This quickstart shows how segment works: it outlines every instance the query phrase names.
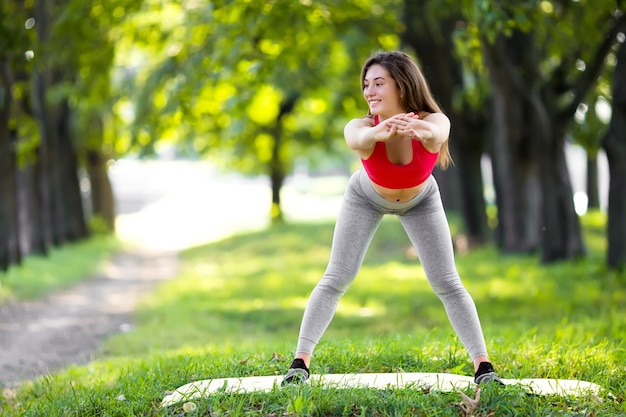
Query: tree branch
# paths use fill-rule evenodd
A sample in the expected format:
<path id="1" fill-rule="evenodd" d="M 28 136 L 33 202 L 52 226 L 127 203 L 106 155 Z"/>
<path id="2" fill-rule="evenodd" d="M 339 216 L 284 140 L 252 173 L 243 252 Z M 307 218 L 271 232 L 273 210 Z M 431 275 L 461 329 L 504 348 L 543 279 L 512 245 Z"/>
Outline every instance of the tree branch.
<path id="1" fill-rule="evenodd" d="M 626 15 L 621 14 L 614 20 L 614 24 L 608 32 L 596 51 L 596 53 L 587 70 L 583 72 L 577 83 L 573 87 L 573 97 L 569 104 L 560 112 L 556 116 L 561 120 L 571 118 L 576 111 L 579 103 L 583 101 L 589 90 L 595 83 L 597 78 L 604 67 L 604 62 L 612 47 L 615 41 L 616 35 L 621 31 L 626 30 Z"/>

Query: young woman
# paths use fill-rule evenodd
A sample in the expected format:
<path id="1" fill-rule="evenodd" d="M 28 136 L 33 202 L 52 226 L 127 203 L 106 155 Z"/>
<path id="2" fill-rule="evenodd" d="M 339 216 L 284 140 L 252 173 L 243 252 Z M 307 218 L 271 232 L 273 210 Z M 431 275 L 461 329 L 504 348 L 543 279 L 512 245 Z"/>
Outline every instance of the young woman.
<path id="1" fill-rule="evenodd" d="M 432 289 L 442 302 L 450 322 L 474 363 L 476 383 L 495 381 L 501 383 L 489 360 L 480 322 L 474 302 L 462 283 L 455 266 L 451 236 L 436 180 L 431 174 L 435 164 L 446 169 L 451 160 L 447 143 L 450 130 L 450 122 L 437 105 L 417 64 L 406 53 L 394 51 L 373 54 L 364 64 L 361 74 L 362 93 L 369 106 L 368 116 L 351 120 L 345 127 L 344 134 L 347 145 L 358 154 L 364 167 L 353 174 L 348 184 L 336 223 L 329 262 L 325 274 L 310 295 L 303 317 L 295 358 L 282 384 L 308 380 L 311 356 L 315 347 L 330 323 L 340 299 L 356 277 L 375 232 L 384 214 L 397 215 L 418 255 Z"/>

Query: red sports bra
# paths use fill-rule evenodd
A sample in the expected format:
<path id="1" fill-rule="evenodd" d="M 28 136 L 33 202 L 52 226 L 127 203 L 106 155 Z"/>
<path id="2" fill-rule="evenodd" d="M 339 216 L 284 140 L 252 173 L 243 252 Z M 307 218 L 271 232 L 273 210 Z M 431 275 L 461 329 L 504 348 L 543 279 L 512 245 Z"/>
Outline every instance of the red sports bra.
<path id="1" fill-rule="evenodd" d="M 380 186 L 391 189 L 398 189 L 411 188 L 421 184 L 431 175 L 437 160 L 438 153 L 432 153 L 425 149 L 421 141 L 412 138 L 412 147 L 413 157 L 410 163 L 403 165 L 398 165 L 393 163 L 388 160 L 386 150 L 386 146 L 384 142 L 377 142 L 372 153 L 368 159 L 361 159 L 363 166 L 371 181 Z M 379 124 L 377 115 L 375 118 L 375 124 Z"/>

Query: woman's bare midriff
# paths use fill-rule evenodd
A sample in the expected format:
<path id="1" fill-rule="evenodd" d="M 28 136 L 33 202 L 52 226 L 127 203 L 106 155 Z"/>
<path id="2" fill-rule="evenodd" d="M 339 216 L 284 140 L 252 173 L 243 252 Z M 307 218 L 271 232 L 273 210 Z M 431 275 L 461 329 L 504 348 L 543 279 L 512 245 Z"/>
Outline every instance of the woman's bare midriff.
<path id="1" fill-rule="evenodd" d="M 378 185 L 372 182 L 372 186 L 377 193 L 384 198 L 389 201 L 396 202 L 405 202 L 410 200 L 417 196 L 421 191 L 425 188 L 426 182 L 414 187 L 402 189 L 391 189 L 384 187 Z"/>

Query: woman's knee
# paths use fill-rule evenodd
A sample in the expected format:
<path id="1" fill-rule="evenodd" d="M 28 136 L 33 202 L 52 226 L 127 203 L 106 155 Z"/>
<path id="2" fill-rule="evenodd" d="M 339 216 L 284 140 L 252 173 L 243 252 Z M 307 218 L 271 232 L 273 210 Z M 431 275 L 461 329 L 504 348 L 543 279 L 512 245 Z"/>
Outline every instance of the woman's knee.
<path id="1" fill-rule="evenodd" d="M 441 275 L 434 277 L 429 278 L 430 283 L 433 290 L 437 296 L 442 297 L 446 297 L 458 295 L 463 297 L 467 292 L 467 291 L 459 277 L 458 273 L 449 273 L 451 274 Z"/>
<path id="2" fill-rule="evenodd" d="M 354 275 L 337 274 L 329 273 L 327 272 L 317 285 L 320 290 L 327 293 L 336 294 L 340 296 L 344 294 L 347 291 L 354 279 Z"/>

